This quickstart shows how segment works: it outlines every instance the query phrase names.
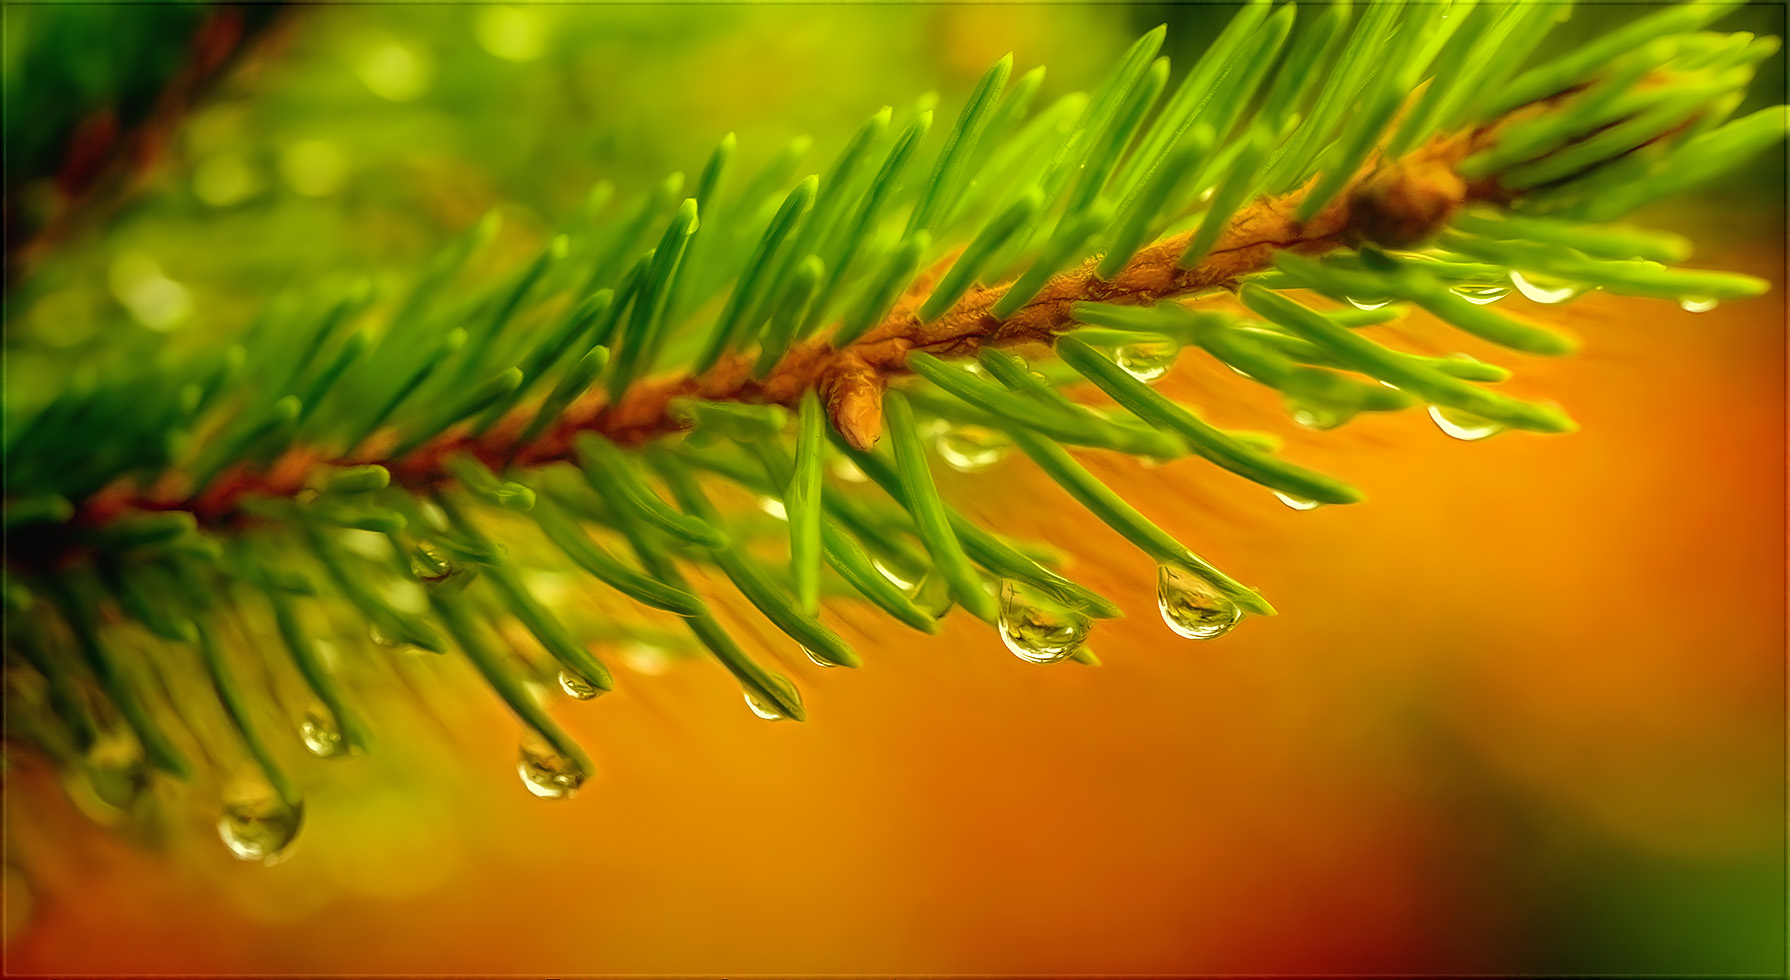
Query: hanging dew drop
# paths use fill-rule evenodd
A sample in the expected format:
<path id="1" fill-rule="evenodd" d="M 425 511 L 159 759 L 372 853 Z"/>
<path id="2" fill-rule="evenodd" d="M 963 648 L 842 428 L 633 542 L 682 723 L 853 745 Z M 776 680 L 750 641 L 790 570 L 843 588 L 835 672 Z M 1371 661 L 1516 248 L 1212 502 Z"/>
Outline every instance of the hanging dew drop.
<path id="1" fill-rule="evenodd" d="M 754 715 L 768 721 L 778 721 L 787 720 L 789 716 L 777 701 L 767 697 L 762 697 L 749 688 L 743 688 L 742 692 L 745 702 Z M 768 674 L 763 678 L 763 682 L 781 696 L 782 701 L 795 706 L 799 714 L 801 703 L 800 693 L 787 678 L 776 674 Z"/>
<path id="2" fill-rule="evenodd" d="M 1133 344 L 1117 348 L 1114 357 L 1115 364 L 1139 381 L 1149 385 L 1167 375 L 1172 368 L 1179 353 L 1179 348 L 1170 344 Z"/>
<path id="3" fill-rule="evenodd" d="M 410 568 L 413 576 L 427 588 L 443 594 L 453 594 L 462 591 L 477 575 L 476 569 L 466 564 L 454 561 L 443 550 L 428 541 L 418 545 L 411 557 Z"/>
<path id="4" fill-rule="evenodd" d="M 1463 283 L 1452 287 L 1451 291 L 1456 295 L 1476 305 L 1487 305 L 1495 303 L 1504 298 L 1512 291 L 1511 287 L 1500 284 L 1483 284 Z"/>
<path id="5" fill-rule="evenodd" d="M 1073 611 L 1065 609 L 1049 609 L 1027 600 L 1015 583 L 1008 581 L 1002 585 L 999 632 L 1007 648 L 1021 659 L 1033 663 L 1055 663 L 1073 656 L 1085 643 L 1092 628 L 1092 619 Z"/>
<path id="6" fill-rule="evenodd" d="M 1206 579 L 1187 567 L 1171 564 L 1159 565 L 1158 584 L 1158 605 L 1164 621 L 1176 634 L 1189 639 L 1206 640 L 1217 638 L 1231 631 L 1243 615 L 1241 608 Z"/>
<path id="7" fill-rule="evenodd" d="M 1566 283 L 1551 285 L 1537 282 L 1525 276 L 1520 272 L 1512 271 L 1511 276 L 1512 282 L 1520 293 L 1533 302 L 1549 305 L 1564 303 L 1578 296 L 1584 291 L 1584 287 L 1576 284 Z"/>
<path id="8" fill-rule="evenodd" d="M 918 582 L 906 578 L 883 563 L 880 559 L 872 558 L 871 563 L 874 569 L 890 582 L 900 589 L 907 591 L 913 590 Z"/>
<path id="9" fill-rule="evenodd" d="M 1297 511 L 1310 511 L 1322 506 L 1321 502 L 1286 494 L 1279 491 L 1273 491 L 1275 497 L 1288 507 Z"/>
<path id="10" fill-rule="evenodd" d="M 1294 422 L 1303 427 L 1315 430 L 1326 430 L 1338 427 L 1350 420 L 1351 415 L 1331 407 L 1303 401 L 1290 402 L 1291 415 Z"/>
<path id="11" fill-rule="evenodd" d="M 1443 432 L 1453 438 L 1465 441 L 1478 441 L 1504 431 L 1506 425 L 1460 410 L 1432 404 L 1428 410 L 1430 417 Z"/>
<path id="12" fill-rule="evenodd" d="M 1349 296 L 1343 297 L 1351 306 L 1362 311 L 1373 311 L 1383 308 L 1391 303 L 1391 297 L 1366 299 Z"/>
<path id="13" fill-rule="evenodd" d="M 520 742 L 517 770 L 526 789 L 537 797 L 547 799 L 570 799 L 576 794 L 589 775 L 577 761 L 556 751 L 546 739 L 535 732 L 527 731 Z"/>
<path id="14" fill-rule="evenodd" d="M 935 448 L 941 458 L 956 471 L 969 473 L 985 469 L 1007 456 L 1011 442 L 997 431 L 980 426 L 966 425 L 945 429 L 936 439 Z"/>
<path id="15" fill-rule="evenodd" d="M 602 690 L 579 675 L 565 669 L 561 669 L 558 674 L 558 682 L 561 689 L 566 695 L 576 700 L 583 701 L 594 699 L 601 694 Z"/>
<path id="16" fill-rule="evenodd" d="M 808 647 L 798 645 L 803 653 L 812 662 L 818 666 L 825 668 L 836 668 L 841 665 L 818 654 Z"/>
<path id="17" fill-rule="evenodd" d="M 307 708 L 300 726 L 301 737 L 308 751 L 318 758 L 336 758 L 348 754 L 350 747 L 346 741 L 334 715 L 328 708 L 320 704 L 314 704 Z"/>
<path id="18" fill-rule="evenodd" d="M 1712 298 L 1685 297 L 1680 299 L 1679 305 L 1684 311 L 1692 313 L 1702 313 L 1711 311 L 1719 305 L 1719 301 Z"/>
<path id="19" fill-rule="evenodd" d="M 782 713 L 776 705 L 765 699 L 759 697 L 749 690 L 742 692 L 745 702 L 754 715 L 761 719 L 768 721 L 777 721 L 786 720 L 786 716 Z"/>
<path id="20" fill-rule="evenodd" d="M 220 837 L 232 855 L 240 860 L 272 865 L 282 860 L 303 825 L 303 802 L 289 804 L 270 788 L 264 785 L 256 791 L 226 799 L 217 825 Z"/>

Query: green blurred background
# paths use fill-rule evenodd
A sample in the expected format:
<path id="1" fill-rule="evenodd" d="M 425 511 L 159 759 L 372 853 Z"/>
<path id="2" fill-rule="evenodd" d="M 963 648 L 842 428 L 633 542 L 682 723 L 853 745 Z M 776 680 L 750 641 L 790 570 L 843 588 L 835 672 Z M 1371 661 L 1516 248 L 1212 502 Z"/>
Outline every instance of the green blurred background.
<path id="1" fill-rule="evenodd" d="M 1453 443 L 1418 416 L 1365 418 L 1336 433 L 1302 432 L 1255 389 L 1189 356 L 1165 384 L 1222 424 L 1280 432 L 1291 456 L 1367 487 L 1369 504 L 1300 514 L 1193 461 L 1153 470 L 1124 459 L 1092 463 L 1162 525 L 1273 598 L 1284 612 L 1208 647 L 1175 640 L 1154 616 L 1151 568 L 1102 527 L 1063 527 L 1066 501 L 1022 461 L 946 488 L 998 529 L 1066 542 L 1084 576 L 1131 613 L 1095 638 L 1105 669 L 1042 669 L 1015 661 L 985 627 L 953 620 L 941 637 L 910 639 L 847 607 L 831 614 L 870 662 L 861 672 L 822 672 L 765 638 L 807 691 L 813 720 L 802 726 L 757 723 L 720 670 L 618 648 L 619 691 L 564 713 L 604 770 L 571 805 L 534 801 L 515 786 L 512 723 L 454 662 L 406 662 L 401 669 L 424 695 L 381 704 L 378 753 L 304 768 L 310 822 L 292 860 L 271 870 L 230 861 L 195 808 L 185 823 L 148 836 L 94 828 L 28 763 L 6 770 L 6 967 L 37 972 L 1252 972 L 1781 973 L 1784 967 L 1784 160 L 1779 152 L 1709 192 L 1638 217 L 1702 242 L 1698 263 L 1770 277 L 1772 295 L 1703 314 L 1595 295 L 1543 312 L 1586 339 L 1584 354 L 1558 365 L 1516 358 L 1520 393 L 1560 399 L 1585 426 L 1577 435 Z M 208 7 L 5 7 L 9 262 L 5 347 L 10 406 L 44 397 L 85 359 L 198 345 L 240 328 L 270 296 L 366 278 L 386 286 L 493 206 L 506 214 L 500 258 L 526 256 L 603 179 L 626 195 L 677 169 L 693 176 L 720 135 L 736 131 L 745 174 L 799 133 L 816 139 L 800 173 L 817 171 L 865 116 L 937 88 L 946 114 L 999 55 L 1050 66 L 1043 97 L 1087 87 L 1137 33 L 1168 20 L 1176 66 L 1186 67 L 1231 9 L 1219 5 L 377 6 L 243 10 L 226 57 L 203 45 Z M 160 128 L 90 190 L 70 190 L 67 145 L 110 106 L 121 134 L 143 119 Z M 146 97 L 198 57 L 219 65 L 183 106 Z M 1645 9 L 1581 7 L 1559 36 L 1584 38 Z M 1759 3 L 1717 26 L 1783 35 L 1784 6 Z M 1783 56 L 1764 65 L 1753 102 L 1783 99 Z M 1459 340 L 1419 321 L 1405 331 L 1416 348 L 1457 349 Z"/>

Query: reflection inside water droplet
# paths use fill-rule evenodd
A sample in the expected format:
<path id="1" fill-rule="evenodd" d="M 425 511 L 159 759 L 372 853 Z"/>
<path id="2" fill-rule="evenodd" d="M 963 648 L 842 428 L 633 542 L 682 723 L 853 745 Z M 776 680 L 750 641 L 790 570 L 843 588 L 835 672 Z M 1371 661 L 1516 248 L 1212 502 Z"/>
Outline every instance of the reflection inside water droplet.
<path id="1" fill-rule="evenodd" d="M 1344 299 L 1352 306 L 1359 310 L 1370 311 L 1381 309 L 1391 303 L 1391 298 L 1359 298 L 1345 295 Z"/>
<path id="2" fill-rule="evenodd" d="M 1511 287 L 1500 284 L 1463 283 L 1452 287 L 1452 293 L 1476 305 L 1489 305 L 1506 297 L 1511 291 Z"/>
<path id="3" fill-rule="evenodd" d="M 283 858 L 303 825 L 303 803 L 288 804 L 269 787 L 263 784 L 257 789 L 238 788 L 237 793 L 226 798 L 217 826 L 220 837 L 233 856 L 244 861 L 257 861 L 270 866 Z"/>
<path id="4" fill-rule="evenodd" d="M 809 660 L 818 666 L 825 668 L 836 668 L 841 665 L 834 662 L 818 654 L 808 647 L 799 645 L 799 647 Z"/>
<path id="5" fill-rule="evenodd" d="M 1179 347 L 1168 343 L 1152 344 L 1132 344 L 1117 348 L 1114 355 L 1114 363 L 1138 380 L 1146 384 L 1153 383 L 1166 375 L 1171 369 L 1179 353 Z"/>
<path id="6" fill-rule="evenodd" d="M 1563 303 L 1576 297 L 1584 291 L 1584 286 L 1545 279 L 1539 282 L 1519 272 L 1511 272 L 1511 281 L 1520 293 L 1533 302 L 1549 305 Z"/>
<path id="7" fill-rule="evenodd" d="M 601 689 L 578 675 L 568 670 L 561 669 L 558 674 L 558 683 L 564 693 L 574 699 L 582 701 L 593 699 L 602 693 Z"/>
<path id="8" fill-rule="evenodd" d="M 1430 417 L 1445 434 L 1462 441 L 1478 441 L 1506 430 L 1505 425 L 1462 410 L 1431 404 L 1428 410 Z"/>
<path id="9" fill-rule="evenodd" d="M 1073 610 L 1057 607 L 1031 595 L 1010 580 L 1002 585 L 999 632 L 1007 648 L 1021 659 L 1034 663 L 1055 663 L 1074 655 L 1084 644 L 1092 628 L 1092 619 Z"/>
<path id="10" fill-rule="evenodd" d="M 531 730 L 525 733 L 520 743 L 517 770 L 526 789 L 535 796 L 546 799 L 565 799 L 574 797 L 589 775 L 577 761 L 556 751 L 544 737 Z"/>
<path id="11" fill-rule="evenodd" d="M 1189 568 L 1172 564 L 1159 565 L 1158 586 L 1158 605 L 1165 623 L 1177 634 L 1188 639 L 1205 640 L 1220 637 L 1231 631 L 1243 615 L 1241 608 L 1206 579 Z"/>
<path id="12" fill-rule="evenodd" d="M 414 577 L 428 588 L 446 594 L 458 593 L 478 575 L 476 569 L 469 564 L 455 561 L 444 550 L 430 542 L 421 542 L 413 552 L 409 566 Z"/>
<path id="13" fill-rule="evenodd" d="M 756 695 L 751 690 L 745 690 L 743 694 L 744 699 L 749 708 L 757 717 L 769 721 L 777 721 L 786 720 L 786 716 L 771 702 Z"/>
<path id="14" fill-rule="evenodd" d="M 1010 449 L 1011 443 L 1004 435 L 995 430 L 975 425 L 963 425 L 945 429 L 936 437 L 935 448 L 939 455 L 949 466 L 961 472 L 973 472 L 984 469 L 1002 459 Z"/>
<path id="15" fill-rule="evenodd" d="M 1679 303 L 1681 309 L 1693 313 L 1703 313 L 1715 309 L 1719 304 L 1718 300 L 1710 298 L 1683 297 Z"/>
<path id="16" fill-rule="evenodd" d="M 334 758 L 348 754 L 349 747 L 332 712 L 321 704 L 312 704 L 306 711 L 300 727 L 301 736 L 308 751 L 317 758 Z"/>
<path id="17" fill-rule="evenodd" d="M 1313 510 L 1321 506 L 1321 502 L 1286 494 L 1279 491 L 1273 491 L 1275 497 L 1288 507 L 1297 511 L 1308 511 Z"/>

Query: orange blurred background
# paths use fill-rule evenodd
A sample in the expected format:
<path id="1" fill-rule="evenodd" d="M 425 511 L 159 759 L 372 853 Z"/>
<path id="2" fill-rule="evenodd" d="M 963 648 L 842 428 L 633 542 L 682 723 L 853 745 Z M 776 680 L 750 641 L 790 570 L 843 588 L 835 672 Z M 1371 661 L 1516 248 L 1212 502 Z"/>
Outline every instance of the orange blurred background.
<path id="1" fill-rule="evenodd" d="M 1298 430 L 1269 394 L 1189 351 L 1162 387 L 1220 424 L 1283 434 L 1288 457 L 1366 488 L 1368 503 L 1295 513 L 1266 491 L 1192 459 L 1157 468 L 1096 454 L 1080 457 L 1162 526 L 1280 608 L 1209 644 L 1174 637 L 1156 616 L 1153 563 L 1078 509 L 1023 458 L 944 483 L 948 497 L 994 528 L 1064 548 L 1078 579 L 1118 600 L 1129 616 L 1097 627 L 1101 669 L 1021 663 L 987 627 L 955 613 L 933 639 L 888 626 L 864 608 L 834 604 L 827 617 L 865 657 L 861 671 L 821 670 L 750 615 L 754 654 L 780 661 L 806 692 L 807 724 L 765 724 L 743 708 L 737 684 L 709 661 L 611 657 L 618 690 L 557 711 L 600 766 L 577 800 L 554 804 L 521 792 L 514 770 L 515 723 L 456 658 L 407 660 L 430 705 L 393 697 L 375 713 L 381 749 L 364 758 L 304 765 L 308 824 L 289 861 L 268 869 L 228 857 L 197 807 L 153 849 L 85 821 L 27 759 L 8 770 L 8 971 L 51 973 L 1779 973 L 1785 953 L 1785 257 L 1780 197 L 1750 211 L 1662 211 L 1650 222 L 1708 242 L 1694 263 L 1769 277 L 1770 295 L 1700 314 L 1596 293 L 1545 311 L 1514 295 L 1504 303 L 1562 324 L 1585 341 L 1581 354 L 1558 362 L 1484 350 L 1422 321 L 1398 329 L 1419 348 L 1466 351 L 1514 368 L 1513 393 L 1558 399 L 1584 428 L 1571 436 L 1507 433 L 1476 444 L 1447 439 L 1420 413 L 1364 417 L 1332 433 Z"/>

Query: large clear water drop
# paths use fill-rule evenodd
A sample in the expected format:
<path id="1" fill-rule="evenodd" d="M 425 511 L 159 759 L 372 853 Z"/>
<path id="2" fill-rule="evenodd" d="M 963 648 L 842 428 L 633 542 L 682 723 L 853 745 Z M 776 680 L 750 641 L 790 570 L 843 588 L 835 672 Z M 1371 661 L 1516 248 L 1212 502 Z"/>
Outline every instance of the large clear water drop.
<path id="1" fill-rule="evenodd" d="M 1069 658 L 1083 647 L 1092 629 L 1092 619 L 1072 610 L 1049 607 L 1028 597 L 1016 583 L 1009 581 L 1003 584 L 999 620 L 999 632 L 1007 648 L 1018 657 L 1031 663 L 1054 663 Z"/>
<path id="2" fill-rule="evenodd" d="M 307 708 L 300 726 L 300 733 L 307 750 L 318 758 L 335 758 L 348 754 L 350 748 L 333 713 L 322 704 L 313 704 Z"/>
<path id="3" fill-rule="evenodd" d="M 1321 502 L 1284 493 L 1280 491 L 1273 491 L 1275 497 L 1288 507 L 1297 511 L 1310 511 L 1322 506 Z"/>
<path id="4" fill-rule="evenodd" d="M 963 425 L 946 428 L 937 437 L 935 447 L 940 457 L 955 470 L 968 473 L 986 469 L 1006 456 L 1011 447 L 1011 441 L 998 431 L 977 425 Z"/>
<path id="5" fill-rule="evenodd" d="M 547 799 L 566 799 L 574 797 L 589 775 L 577 761 L 559 752 L 543 737 L 532 731 L 526 732 L 520 743 L 517 770 L 526 789 L 537 797 Z"/>
<path id="6" fill-rule="evenodd" d="M 1556 282 L 1549 280 L 1539 282 L 1527 277 L 1523 273 L 1512 271 L 1511 280 L 1519 292 L 1533 302 L 1549 305 L 1563 303 L 1577 297 L 1585 291 L 1585 287 L 1577 284 Z"/>
<path id="7" fill-rule="evenodd" d="M 1512 291 L 1510 286 L 1499 284 L 1463 283 L 1454 286 L 1451 290 L 1454 294 L 1476 305 L 1489 305 L 1503 299 Z"/>
<path id="8" fill-rule="evenodd" d="M 1115 351 L 1114 363 L 1142 383 L 1151 384 L 1165 376 L 1172 368 L 1179 353 L 1179 348 L 1173 344 L 1157 343 L 1153 344 L 1134 344 L 1122 346 Z"/>
<path id="9" fill-rule="evenodd" d="M 226 798 L 217 826 L 220 837 L 231 854 L 240 860 L 273 865 L 282 859 L 303 825 L 303 802 L 288 803 L 269 787 L 263 785 L 254 790 L 240 792 Z"/>
<path id="10" fill-rule="evenodd" d="M 1453 438 L 1465 441 L 1478 441 L 1506 430 L 1505 425 L 1462 410 L 1431 404 L 1428 410 L 1430 417 L 1443 432 Z"/>
<path id="11" fill-rule="evenodd" d="M 561 669 L 558 674 L 558 682 L 561 689 L 566 695 L 576 700 L 584 701 L 593 699 L 601 694 L 602 690 L 581 676 L 568 670 Z"/>
<path id="12" fill-rule="evenodd" d="M 1241 608 L 1208 580 L 1187 567 L 1173 564 L 1164 564 L 1159 567 L 1158 584 L 1158 605 L 1164 621 L 1176 634 L 1189 639 L 1206 640 L 1217 638 L 1231 631 L 1243 615 Z"/>

